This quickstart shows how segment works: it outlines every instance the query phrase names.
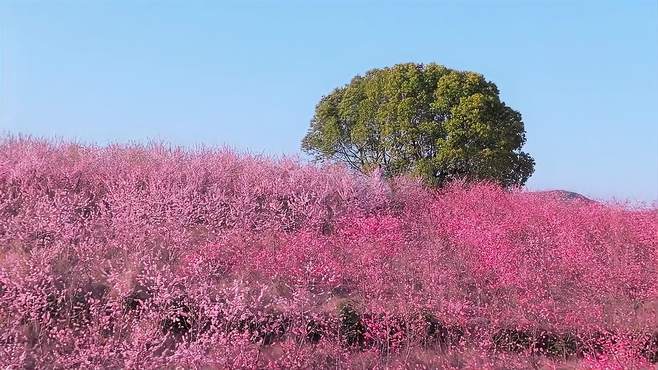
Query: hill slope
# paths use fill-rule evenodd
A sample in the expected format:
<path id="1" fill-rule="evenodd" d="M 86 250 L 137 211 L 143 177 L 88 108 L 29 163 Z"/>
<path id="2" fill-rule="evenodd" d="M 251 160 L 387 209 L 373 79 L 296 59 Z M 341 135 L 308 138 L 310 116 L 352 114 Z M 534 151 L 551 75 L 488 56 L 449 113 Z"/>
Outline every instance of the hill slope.
<path id="1" fill-rule="evenodd" d="M 559 363 L 590 367 L 624 365 L 645 366 L 658 360 L 657 314 L 658 249 L 657 210 L 628 210 L 591 202 L 565 202 L 553 197 L 529 197 L 525 192 L 508 192 L 490 184 L 454 185 L 435 193 L 406 178 L 387 183 L 376 177 L 357 177 L 338 167 L 314 167 L 291 161 L 242 156 L 226 151 L 185 151 L 158 146 L 101 148 L 6 138 L 0 145 L 0 329 L 0 365 L 26 367 L 220 367 L 361 367 L 412 366 L 469 368 L 551 366 Z"/>

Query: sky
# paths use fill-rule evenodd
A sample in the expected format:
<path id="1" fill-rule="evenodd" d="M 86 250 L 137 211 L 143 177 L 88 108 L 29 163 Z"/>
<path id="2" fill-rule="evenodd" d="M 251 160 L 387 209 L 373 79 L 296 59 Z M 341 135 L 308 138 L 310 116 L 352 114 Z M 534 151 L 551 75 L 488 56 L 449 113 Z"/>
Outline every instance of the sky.
<path id="1" fill-rule="evenodd" d="M 301 155 L 300 144 L 319 98 L 368 70 L 403 62 L 438 63 L 454 69 L 477 71 L 498 85 L 504 102 L 522 113 L 528 138 L 524 149 L 536 159 L 535 172 L 526 185 L 531 190 L 566 189 L 597 199 L 637 200 L 650 202 L 658 200 L 658 2 L 637 0 L 553 1 L 530 0 L 476 1 L 206 1 L 0 0 L 0 134 L 21 134 L 93 144 L 162 141 L 176 145 L 230 146 L 238 150 L 269 155 Z"/>

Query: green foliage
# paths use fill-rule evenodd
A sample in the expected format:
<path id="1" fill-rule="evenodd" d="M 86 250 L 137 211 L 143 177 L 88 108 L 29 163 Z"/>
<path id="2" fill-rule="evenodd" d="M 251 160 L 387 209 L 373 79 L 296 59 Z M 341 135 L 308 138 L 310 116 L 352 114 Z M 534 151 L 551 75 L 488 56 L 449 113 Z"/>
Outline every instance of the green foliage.
<path id="1" fill-rule="evenodd" d="M 515 352 L 519 352 L 528 349 L 532 343 L 532 335 L 528 332 L 515 329 L 503 329 L 494 334 L 493 339 L 493 343 L 495 347 L 501 350 Z"/>
<path id="2" fill-rule="evenodd" d="M 537 352 L 547 356 L 567 358 L 578 354 L 582 350 L 583 344 L 576 335 L 569 333 L 559 335 L 555 333 L 547 332 L 542 332 L 535 336 L 534 348 Z"/>
<path id="3" fill-rule="evenodd" d="M 648 335 L 641 351 L 641 354 L 648 359 L 651 363 L 658 364 L 658 332 L 656 332 L 651 335 Z"/>
<path id="4" fill-rule="evenodd" d="M 340 333 L 343 341 L 349 346 L 361 346 L 364 344 L 365 336 L 365 327 L 359 314 L 352 303 L 348 302 L 339 305 Z"/>
<path id="5" fill-rule="evenodd" d="M 347 85 L 336 89 L 318 103 L 309 130 L 302 143 L 302 148 L 320 160 L 330 160 L 342 162 L 359 171 L 366 173 L 379 167 L 387 177 L 410 173 L 420 176 L 432 185 L 440 185 L 457 178 L 468 180 L 492 180 L 505 186 L 522 185 L 533 172 L 534 160 L 520 149 L 526 140 L 521 114 L 501 102 L 497 86 L 477 73 L 452 70 L 436 64 L 420 64 L 406 63 L 387 68 L 370 70 L 363 76 L 357 76 Z"/>

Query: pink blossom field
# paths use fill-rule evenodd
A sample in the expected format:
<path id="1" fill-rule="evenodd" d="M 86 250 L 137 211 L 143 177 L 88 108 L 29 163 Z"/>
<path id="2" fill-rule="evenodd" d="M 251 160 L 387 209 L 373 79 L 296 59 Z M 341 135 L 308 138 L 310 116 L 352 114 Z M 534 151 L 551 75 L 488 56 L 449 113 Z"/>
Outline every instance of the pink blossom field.
<path id="1" fill-rule="evenodd" d="M 654 207 L 595 202 L 517 190 L 505 190 L 491 184 L 453 184 L 440 190 L 427 189 L 414 179 L 356 175 L 339 166 L 313 166 L 294 159 L 274 159 L 217 149 L 177 149 L 158 144 L 102 147 L 11 137 L 0 139 L 0 367 L 11 369 L 128 368 L 185 368 L 200 369 L 303 368 L 516 369 L 539 368 L 580 369 L 654 368 L 658 362 L 658 210 Z"/>

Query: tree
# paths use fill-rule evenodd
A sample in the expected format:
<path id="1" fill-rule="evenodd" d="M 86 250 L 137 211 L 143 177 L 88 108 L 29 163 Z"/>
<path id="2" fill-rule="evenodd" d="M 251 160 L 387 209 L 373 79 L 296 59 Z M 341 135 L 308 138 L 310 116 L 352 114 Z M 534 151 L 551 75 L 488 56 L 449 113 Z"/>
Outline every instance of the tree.
<path id="1" fill-rule="evenodd" d="M 363 76 L 357 76 L 347 85 L 336 89 L 317 104 L 308 132 L 302 142 L 302 148 L 320 161 L 339 161 L 363 173 L 379 167 L 388 177 L 408 173 L 419 175 L 430 184 L 440 186 L 453 179 L 478 180 L 491 180 L 506 186 L 523 185 L 533 172 L 534 160 L 520 149 L 525 142 L 525 132 L 520 113 L 507 106 L 500 98 L 498 87 L 478 73 L 453 70 L 440 65 L 406 63 L 387 68 L 370 70 Z"/>

